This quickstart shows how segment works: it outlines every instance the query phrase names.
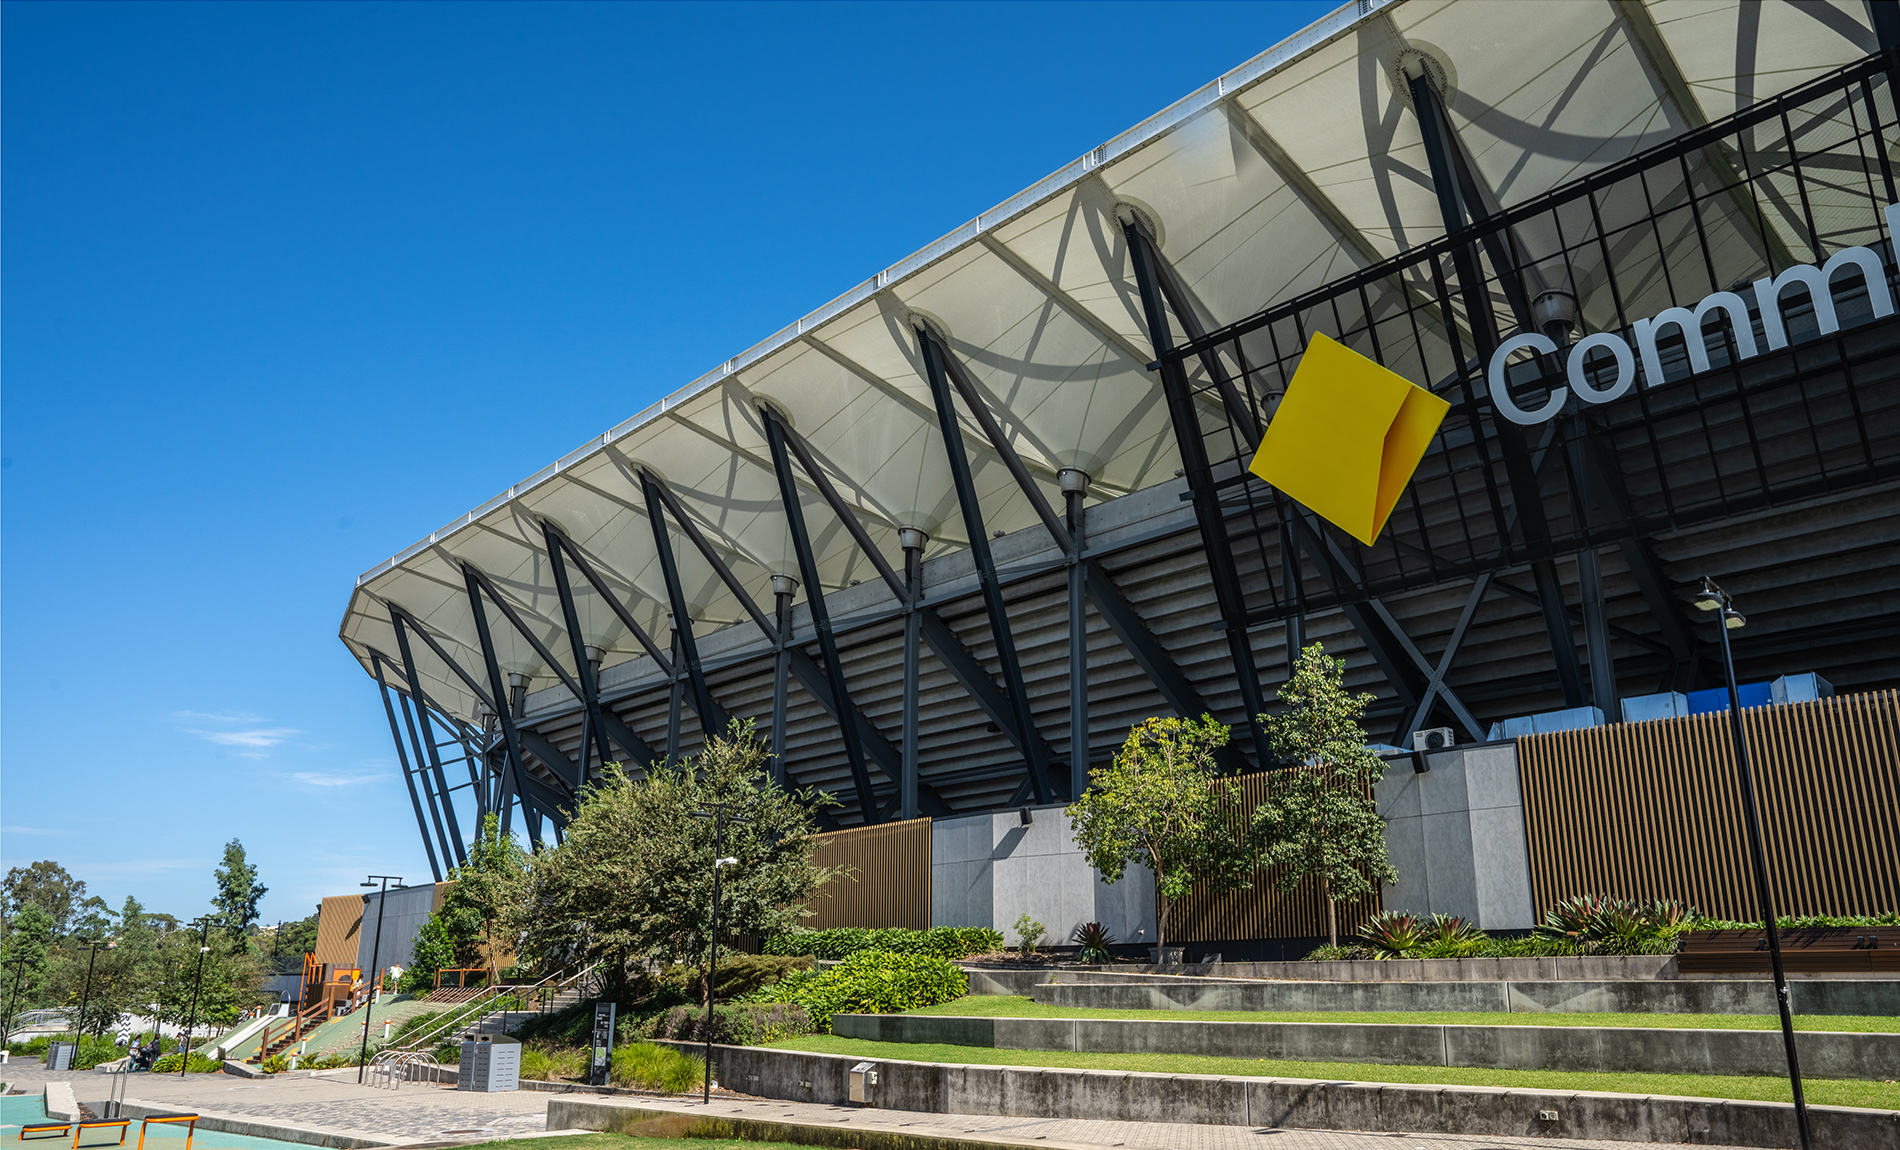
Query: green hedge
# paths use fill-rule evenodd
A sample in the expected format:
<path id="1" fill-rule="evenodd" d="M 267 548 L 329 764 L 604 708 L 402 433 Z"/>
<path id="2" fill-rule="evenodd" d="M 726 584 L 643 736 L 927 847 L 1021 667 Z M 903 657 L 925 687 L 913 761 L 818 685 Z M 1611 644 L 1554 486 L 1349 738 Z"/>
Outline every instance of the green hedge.
<path id="1" fill-rule="evenodd" d="M 761 994 L 760 1001 L 792 1003 L 804 1008 L 816 1030 L 829 1033 L 833 1013 L 896 1013 L 951 1001 L 967 993 L 968 981 L 963 971 L 948 960 L 930 955 L 861 951 L 848 956 L 835 966 L 819 973 L 793 973 Z"/>
<path id="2" fill-rule="evenodd" d="M 714 1023 L 709 1039 L 703 1007 L 677 1007 L 642 1022 L 636 1032 L 642 1037 L 694 1042 L 710 1041 L 733 1045 L 758 1045 L 813 1033 L 814 1026 L 805 1007 L 792 1002 L 753 1003 L 718 1004 L 714 1010 Z"/>
<path id="3" fill-rule="evenodd" d="M 848 927 L 775 935 L 766 940 L 763 950 L 766 955 L 808 955 L 818 959 L 832 960 L 867 951 L 934 956 L 938 958 L 953 959 L 1000 950 L 1005 946 L 1001 932 L 986 928 L 937 927 L 926 930 L 895 928 L 872 929 Z"/>

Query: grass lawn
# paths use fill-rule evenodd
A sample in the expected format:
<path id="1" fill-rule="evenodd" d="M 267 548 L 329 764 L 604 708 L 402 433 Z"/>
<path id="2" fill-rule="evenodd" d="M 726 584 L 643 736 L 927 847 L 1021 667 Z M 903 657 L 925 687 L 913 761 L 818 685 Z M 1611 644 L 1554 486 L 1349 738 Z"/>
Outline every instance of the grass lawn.
<path id="1" fill-rule="evenodd" d="M 1779 1030 L 1777 1015 L 1613 1013 L 1447 1012 L 1276 1012 L 1074 1008 L 1038 1004 L 1026 996 L 969 995 L 945 1004 L 906 1012 L 910 1014 L 1023 1018 L 1139 1019 L 1165 1021 L 1207 1021 L 1567 1026 L 1755 1030 Z M 1880 1016 L 1795 1015 L 1794 1024 L 1797 1030 L 1900 1033 L 1900 1018 Z"/>
<path id="2" fill-rule="evenodd" d="M 1010 1050 L 937 1044 L 892 1043 L 814 1035 L 772 1043 L 771 1047 L 887 1060 L 1196 1074 L 1589 1091 L 1787 1102 L 1792 1101 L 1786 1079 L 1759 1077 L 1539 1071 L 1352 1063 L 1277 1061 L 1225 1057 Z M 1900 1109 L 1900 1082 L 1806 1079 L 1803 1088 L 1810 1104 Z"/>

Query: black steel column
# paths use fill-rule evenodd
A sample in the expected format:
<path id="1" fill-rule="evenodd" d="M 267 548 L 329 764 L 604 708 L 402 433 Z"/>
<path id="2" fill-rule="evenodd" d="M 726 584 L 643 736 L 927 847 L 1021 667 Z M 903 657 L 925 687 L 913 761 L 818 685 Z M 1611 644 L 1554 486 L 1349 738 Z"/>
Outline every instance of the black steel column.
<path id="1" fill-rule="evenodd" d="M 906 605 L 903 660 L 902 701 L 902 757 L 899 818 L 912 819 L 919 816 L 918 797 L 921 765 L 919 757 L 918 714 L 922 620 L 920 605 L 923 595 L 921 575 L 922 550 L 927 540 L 927 534 L 918 528 L 901 528 L 900 541 L 904 554 Z"/>
<path id="2" fill-rule="evenodd" d="M 1265 764 L 1271 755 L 1260 719 L 1264 707 L 1247 626 L 1248 614 L 1217 490 L 1213 484 L 1204 439 L 1184 368 L 1165 356 L 1173 347 L 1173 340 L 1153 266 L 1149 238 L 1135 220 L 1122 225 L 1135 271 L 1151 342 L 1160 364 L 1161 381 L 1193 503 L 1228 646 L 1254 746 L 1256 763 Z"/>
<path id="3" fill-rule="evenodd" d="M 382 668 L 381 658 L 372 654 L 372 668 L 381 693 L 392 736 L 398 754 L 400 767 L 406 784 L 434 881 L 442 882 L 442 872 L 417 793 L 410 766 L 408 753 L 404 747 Z"/>
<path id="4" fill-rule="evenodd" d="M 444 823 L 440 807 L 450 801 L 445 792 L 439 805 L 436 794 L 431 787 L 431 781 L 415 717 L 416 706 L 408 696 L 398 690 L 397 700 L 410 741 L 415 753 L 415 772 L 420 781 L 420 789 L 431 817 L 441 851 L 442 864 L 446 867 L 455 865 L 450 861 L 455 857 Z"/>
<path id="5" fill-rule="evenodd" d="M 1484 205 L 1467 203 L 1460 194 L 1449 129 L 1436 88 L 1428 76 L 1409 77 L 1409 88 L 1447 235 L 1463 229 L 1469 214 L 1474 224 L 1484 221 Z M 1530 564 L 1559 682 L 1568 707 L 1586 706 L 1583 675 L 1553 559 L 1534 555 Z M 1522 436 L 1515 426 L 1495 422 L 1521 531 L 1533 551 L 1550 539 L 1541 491 Z M 1484 279 L 1471 244 L 1465 243 L 1453 249 L 1454 262 L 1466 304 L 1478 362 L 1487 364 L 1494 349 L 1496 325 L 1484 287 Z M 1519 301 L 1524 293 L 1508 254 L 1494 251 L 1494 263 L 1516 310 L 1524 311 Z M 1520 313 L 1518 323 L 1527 325 L 1530 316 Z"/>
<path id="6" fill-rule="evenodd" d="M 774 594 L 777 641 L 775 647 L 771 739 L 773 757 L 772 778 L 782 786 L 789 785 L 790 777 L 786 761 L 788 689 L 793 628 L 793 608 L 797 579 L 788 575 L 772 575 L 772 586 Z"/>
<path id="7" fill-rule="evenodd" d="M 1019 744 L 1026 756 L 1031 795 L 1037 804 L 1050 802 L 1051 792 L 1039 734 L 1035 726 L 990 547 L 988 534 L 977 498 L 947 373 L 948 353 L 928 329 L 918 327 L 917 334 L 935 407 L 987 614 L 1019 736 Z"/>
<path id="8" fill-rule="evenodd" d="M 541 848 L 540 815 L 529 798 L 525 779 L 527 769 L 512 712 L 510 688 L 500 668 L 482 599 L 482 592 L 473 568 L 464 564 L 466 590 L 490 682 L 491 695 L 504 740 L 504 749 L 509 761 L 509 771 L 515 795 L 520 802 L 532 847 L 536 850 Z"/>
<path id="9" fill-rule="evenodd" d="M 416 704 L 420 718 L 419 723 L 439 791 L 444 797 L 444 803 L 457 865 L 465 865 L 467 860 L 464 840 L 449 792 L 437 745 L 434 740 L 428 713 L 428 696 L 424 693 L 409 640 L 407 622 L 402 613 L 391 610 L 390 617 L 409 690 L 409 696 Z M 485 797 L 478 797 L 477 824 L 485 816 L 487 808 Z M 450 664 L 459 675 L 464 674 L 458 665 Z"/>
<path id="10" fill-rule="evenodd" d="M 725 734 L 716 725 L 711 695 L 706 684 L 692 629 L 692 623 L 669 534 L 662 500 L 650 478 L 644 478 L 643 485 L 649 518 L 672 610 L 672 626 L 679 658 L 684 661 L 692 692 L 695 712 L 700 716 L 703 738 L 708 741 L 714 736 Z"/>
<path id="11" fill-rule="evenodd" d="M 863 745 L 854 718 L 856 712 L 850 700 L 819 574 L 782 430 L 776 414 L 765 408 L 761 411 L 771 451 L 775 473 L 813 623 L 825 661 L 825 668 L 864 824 L 880 822 L 880 814 L 865 761 Z"/>
<path id="12" fill-rule="evenodd" d="M 1070 538 L 1067 579 L 1069 643 L 1069 725 L 1070 729 L 1069 798 L 1071 802 L 1079 800 L 1089 783 L 1091 741 L 1087 705 L 1086 570 L 1082 561 L 1084 542 L 1084 502 L 1089 481 L 1088 475 L 1076 469 L 1061 469 L 1058 477 L 1065 500 L 1066 523 Z"/>
<path id="13" fill-rule="evenodd" d="M 564 627 L 569 636 L 578 679 L 582 689 L 586 719 L 602 766 L 613 760 L 600 706 L 597 672 L 588 654 L 586 640 L 581 630 L 577 607 L 565 567 L 560 540 L 551 524 L 543 523 L 544 542 L 561 607 Z M 584 736 L 579 752 L 579 783 L 585 785 L 588 775 L 588 746 Z"/>

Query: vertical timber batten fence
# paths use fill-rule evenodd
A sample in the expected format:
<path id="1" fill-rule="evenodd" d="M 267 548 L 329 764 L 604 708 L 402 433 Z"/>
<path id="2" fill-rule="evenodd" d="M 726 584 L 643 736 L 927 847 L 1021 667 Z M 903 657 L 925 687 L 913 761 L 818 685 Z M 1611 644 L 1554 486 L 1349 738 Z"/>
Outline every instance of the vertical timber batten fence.
<path id="1" fill-rule="evenodd" d="M 932 849 L 931 818 L 924 817 L 814 835 L 819 845 L 811 860 L 818 867 L 850 866 L 856 873 L 827 883 L 808 904 L 814 915 L 803 923 L 811 929 L 851 926 L 929 928 L 932 924 Z"/>
<path id="2" fill-rule="evenodd" d="M 1533 895 L 1540 915 L 1559 899 L 1582 892 L 1637 898 L 1677 897 L 1716 918 L 1750 922 L 1758 917 L 1748 867 L 1726 712 L 1525 737 L 1517 743 L 1527 824 Z M 1791 705 L 1744 709 L 1743 720 L 1760 797 L 1769 867 L 1782 915 L 1875 913 L 1900 909 L 1900 692 L 1881 691 Z"/>

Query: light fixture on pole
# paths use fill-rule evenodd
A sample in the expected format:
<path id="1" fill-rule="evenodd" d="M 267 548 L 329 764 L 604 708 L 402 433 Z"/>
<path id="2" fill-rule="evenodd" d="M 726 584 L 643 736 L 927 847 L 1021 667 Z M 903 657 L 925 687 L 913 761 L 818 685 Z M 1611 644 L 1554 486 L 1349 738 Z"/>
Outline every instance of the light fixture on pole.
<path id="1" fill-rule="evenodd" d="M 179 1046 L 179 1054 L 181 1059 L 180 1076 L 184 1077 L 189 1068 L 190 1038 L 195 1026 L 195 1015 L 202 984 L 202 974 L 205 958 L 209 950 L 208 941 L 208 931 L 211 920 L 210 916 L 202 916 L 194 922 L 201 927 L 201 938 L 193 992 L 186 1029 Z"/>
<path id="2" fill-rule="evenodd" d="M 717 946 L 720 894 L 720 872 L 724 867 L 737 864 L 738 858 L 723 856 L 723 831 L 727 821 L 749 821 L 730 812 L 735 804 L 719 803 L 702 804 L 709 809 L 694 812 L 695 817 L 714 819 L 715 830 L 711 928 L 709 932 L 709 961 L 706 988 L 706 1011 L 704 1019 L 705 1053 L 703 1092 L 703 1103 L 709 1106 L 712 1059 L 712 1039 L 715 1022 L 714 1006 L 717 960 Z"/>
<path id="3" fill-rule="evenodd" d="M 114 943 L 101 940 L 88 940 L 82 948 L 90 952 L 87 973 L 78 1023 L 75 1029 L 75 1041 L 82 1041 L 94 966 L 98 951 L 113 948 Z"/>
<path id="4" fill-rule="evenodd" d="M 375 887 L 380 880 L 381 888 L 378 900 L 377 925 L 370 958 L 370 973 L 373 978 L 378 977 L 376 965 L 380 957 L 380 935 L 389 884 L 393 882 L 400 886 L 403 880 L 398 876 L 386 876 L 370 875 L 361 887 Z M 367 1047 L 377 986 L 372 985 L 364 1006 L 365 1018 L 363 1023 L 362 1042 L 359 1058 L 359 1084 L 364 1082 L 366 1073 Z M 368 902 L 370 896 L 364 895 L 364 903 Z"/>
<path id="5" fill-rule="evenodd" d="M 1718 612 L 1722 625 L 1718 630 L 1728 695 L 1730 728 L 1757 897 L 1764 924 L 1774 982 L 1800 1143 L 1803 1150 L 1812 1150 L 1807 1109 L 1801 1083 L 1787 983 L 1785 977 L 1776 912 L 1766 861 L 1755 790 L 1741 713 L 1739 692 L 1728 631 L 1743 628 L 1746 618 L 1734 608 L 1732 598 L 1709 577 L 1704 576 L 1694 602 L 1700 610 Z"/>

